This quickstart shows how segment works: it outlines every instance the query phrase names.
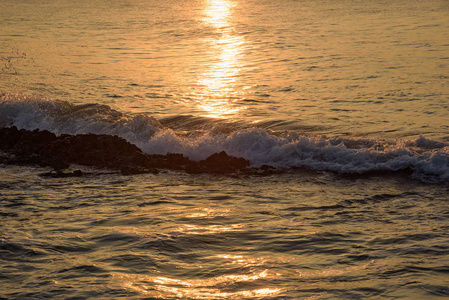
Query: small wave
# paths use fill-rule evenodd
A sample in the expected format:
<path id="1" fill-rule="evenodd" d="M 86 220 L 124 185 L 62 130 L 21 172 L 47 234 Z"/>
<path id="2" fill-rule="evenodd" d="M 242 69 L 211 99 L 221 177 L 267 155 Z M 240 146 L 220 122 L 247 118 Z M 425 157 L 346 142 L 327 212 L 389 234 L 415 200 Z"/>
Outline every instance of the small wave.
<path id="1" fill-rule="evenodd" d="M 31 130 L 37 129 L 48 130 L 57 134 L 79 134 L 86 133 L 118 135 L 134 143 L 144 140 L 150 139 L 158 129 L 163 127 L 157 120 L 150 116 L 142 114 L 132 115 L 127 115 L 121 112 L 115 110 L 106 105 L 96 104 L 89 104 L 75 105 L 66 101 L 52 100 L 44 97 L 5 93 L 0 91 L 0 127 L 11 126 Z"/>
<path id="2" fill-rule="evenodd" d="M 250 161 L 253 167 L 259 167 L 267 165 L 282 169 L 301 168 L 306 167 L 314 170 L 331 171 L 348 174 L 361 174 L 371 172 L 394 172 L 406 170 L 412 170 L 414 178 L 427 182 L 449 181 L 449 145 L 421 137 L 413 141 L 384 141 L 373 139 L 327 138 L 316 136 L 308 136 L 295 133 L 291 133 L 281 136 L 277 136 L 261 129 L 251 128 L 235 131 L 230 134 L 214 134 L 210 132 L 198 137 L 179 137 L 173 130 L 166 129 L 158 131 L 151 140 L 141 146 L 145 152 L 153 154 L 164 154 L 170 152 L 181 153 L 194 160 L 202 160 L 214 153 L 225 151 L 230 155 L 244 158 Z"/>
<path id="3" fill-rule="evenodd" d="M 254 168 L 269 165 L 279 169 L 308 168 L 314 170 L 338 172 L 344 174 L 361 174 L 373 172 L 386 172 L 411 171 L 413 177 L 425 182 L 449 182 L 449 144 L 429 139 L 422 136 L 415 140 L 408 141 L 402 140 L 392 141 L 367 138 L 352 138 L 312 136 L 293 131 L 277 134 L 261 128 L 245 128 L 241 126 L 224 131 L 221 124 L 210 123 L 211 127 L 192 134 L 181 134 L 172 128 L 164 127 L 159 121 L 148 115 L 127 115 L 105 105 L 95 104 L 74 105 L 64 101 L 56 101 L 40 97 L 0 93 L 0 126 L 14 126 L 31 130 L 36 128 L 48 130 L 58 134 L 74 134 L 87 133 L 119 135 L 149 154 L 180 153 L 195 161 L 203 160 L 213 154 L 223 151 L 232 156 L 246 158 Z M 164 124 L 192 122 L 192 118 L 174 117 Z M 200 120 L 203 126 L 204 120 Z"/>

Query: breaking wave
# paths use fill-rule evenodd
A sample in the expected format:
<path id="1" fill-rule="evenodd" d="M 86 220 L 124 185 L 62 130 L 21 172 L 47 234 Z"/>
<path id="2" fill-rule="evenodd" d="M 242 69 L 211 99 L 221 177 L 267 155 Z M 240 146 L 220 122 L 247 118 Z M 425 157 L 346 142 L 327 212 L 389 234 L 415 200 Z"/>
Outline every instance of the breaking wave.
<path id="1" fill-rule="evenodd" d="M 145 114 L 129 115 L 117 111 L 105 105 L 93 104 L 76 105 L 63 101 L 56 101 L 38 97 L 0 93 L 0 127 L 11 126 L 32 130 L 37 128 L 51 131 L 57 134 L 77 134 L 86 133 L 118 135 L 135 144 L 148 154 L 181 153 L 193 160 L 199 161 L 215 153 L 225 151 L 230 155 L 247 159 L 251 162 L 252 167 L 259 167 L 269 165 L 280 169 L 305 168 L 349 174 L 362 174 L 372 172 L 386 172 L 411 171 L 413 177 L 425 182 L 449 182 L 449 144 L 429 139 L 422 136 L 415 140 L 399 140 L 395 141 L 366 138 L 344 138 L 340 137 L 330 138 L 306 135 L 299 132 L 275 133 L 259 128 L 235 128 L 231 130 L 223 130 L 212 123 L 209 129 L 199 131 L 195 126 L 181 132 L 164 126 L 156 119 Z"/>
<path id="2" fill-rule="evenodd" d="M 13 126 L 30 130 L 36 129 L 47 130 L 59 135 L 62 134 L 80 134 L 84 133 L 105 134 L 117 135 L 127 139 L 131 142 L 137 142 L 150 139 L 154 134 L 162 125 L 155 119 L 149 116 L 142 114 L 130 116 L 115 110 L 106 105 L 96 104 L 89 104 L 75 105 L 66 101 L 54 100 L 43 97 L 4 93 L 0 92 L 0 127 Z"/>

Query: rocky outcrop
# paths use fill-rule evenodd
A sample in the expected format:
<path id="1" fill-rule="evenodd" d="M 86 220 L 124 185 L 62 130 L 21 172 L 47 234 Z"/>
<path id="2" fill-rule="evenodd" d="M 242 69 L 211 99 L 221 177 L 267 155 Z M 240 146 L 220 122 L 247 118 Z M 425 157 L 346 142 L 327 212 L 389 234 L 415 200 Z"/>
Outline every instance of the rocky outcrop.
<path id="1" fill-rule="evenodd" d="M 224 174 L 235 173 L 245 169 L 249 166 L 249 162 L 242 158 L 238 158 L 227 155 L 223 150 L 222 152 L 213 154 L 207 158 L 195 164 L 190 164 L 186 166 L 186 172 L 194 174 L 203 173 Z"/>
<path id="2" fill-rule="evenodd" d="M 243 173 L 248 171 L 249 162 L 242 158 L 231 157 L 224 152 L 214 154 L 202 161 L 198 162 L 192 161 L 181 154 L 151 155 L 143 153 L 138 147 L 117 136 L 109 135 L 84 134 L 76 135 L 65 135 L 57 136 L 49 131 L 17 129 L 16 127 L 0 128 L 0 149 L 3 153 L 0 157 L 0 163 L 6 164 L 50 166 L 56 171 L 43 174 L 52 177 L 71 177 L 82 176 L 82 172 L 62 172 L 72 164 L 115 170 L 119 170 L 125 175 L 144 173 L 156 173 L 161 169 L 181 170 L 194 174 L 203 173 L 220 174 Z"/>

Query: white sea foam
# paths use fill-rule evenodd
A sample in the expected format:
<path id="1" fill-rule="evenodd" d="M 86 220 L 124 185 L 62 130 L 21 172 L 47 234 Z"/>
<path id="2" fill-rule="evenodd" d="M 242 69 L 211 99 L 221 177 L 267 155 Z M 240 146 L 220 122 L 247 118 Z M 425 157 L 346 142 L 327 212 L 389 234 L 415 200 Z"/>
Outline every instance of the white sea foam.
<path id="1" fill-rule="evenodd" d="M 254 167 L 269 165 L 279 168 L 305 167 L 316 170 L 324 170 L 342 173 L 354 173 L 359 174 L 376 171 L 399 171 L 408 169 L 413 171 L 414 177 L 426 181 L 449 181 L 449 145 L 440 142 L 429 140 L 423 144 L 423 137 L 413 141 L 382 141 L 371 139 L 345 139 L 341 138 L 329 139 L 317 136 L 313 137 L 303 135 L 275 136 L 262 129 L 249 129 L 239 130 L 229 135 L 216 135 L 208 133 L 198 137 L 187 138 L 177 136 L 171 129 L 160 130 L 151 140 L 139 146 L 146 152 L 164 154 L 170 152 L 182 153 L 194 160 L 202 160 L 213 153 L 224 150 L 231 155 L 248 159 Z"/>
<path id="2" fill-rule="evenodd" d="M 376 171 L 389 171 L 412 170 L 414 177 L 427 182 L 449 181 L 449 144 L 429 139 L 422 136 L 415 140 L 407 141 L 389 141 L 373 139 L 338 138 L 327 138 L 319 136 L 309 136 L 298 133 L 290 133 L 282 135 L 274 135 L 262 129 L 253 128 L 236 130 L 230 133 L 225 133 L 212 129 L 201 134 L 180 135 L 173 130 L 164 127 L 154 118 L 144 115 L 129 116 L 104 105 L 93 104 L 85 105 L 74 105 L 67 102 L 3 93 L 0 97 L 0 126 L 15 126 L 31 130 L 36 128 L 49 130 L 58 134 L 77 134 L 81 133 L 114 134 L 122 137 L 135 144 L 145 152 L 151 154 L 181 153 L 193 160 L 199 161 L 214 153 L 225 151 L 230 155 L 248 159 L 253 167 L 269 165 L 279 168 L 305 167 L 310 169 L 359 174 Z"/>
<path id="3" fill-rule="evenodd" d="M 118 135 L 127 139 L 131 142 L 137 142 L 150 139 L 154 134 L 162 125 L 155 119 L 149 116 L 141 114 L 129 116 L 112 109 L 106 105 L 93 104 L 79 105 L 74 105 L 66 101 L 56 101 L 42 97 L 21 95 L 5 93 L 0 92 L 0 126 L 15 126 L 26 129 L 32 130 L 37 128 L 43 130 L 48 130 L 58 134 L 79 134 L 86 133 Z"/>

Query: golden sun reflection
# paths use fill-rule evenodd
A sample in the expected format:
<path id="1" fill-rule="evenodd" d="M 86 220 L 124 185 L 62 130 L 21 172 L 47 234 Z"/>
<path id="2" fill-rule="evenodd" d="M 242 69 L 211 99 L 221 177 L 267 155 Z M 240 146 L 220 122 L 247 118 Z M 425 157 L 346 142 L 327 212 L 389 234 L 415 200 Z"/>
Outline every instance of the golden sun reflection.
<path id="1" fill-rule="evenodd" d="M 184 209 L 179 209 L 180 214 L 179 215 L 180 217 L 191 218 L 200 218 L 207 219 L 214 218 L 218 216 L 225 216 L 229 214 L 231 210 L 229 209 L 217 209 L 209 207 L 203 207 L 201 208 Z M 171 211 L 175 212 L 178 211 L 174 209 Z"/>
<path id="2" fill-rule="evenodd" d="M 225 27 L 229 26 L 228 20 L 230 16 L 231 12 L 231 8 L 234 7 L 234 2 L 227 0 L 206 0 L 206 7 L 203 12 L 204 16 L 203 21 L 210 24 L 219 29 L 223 29 Z"/>
<path id="3" fill-rule="evenodd" d="M 265 278 L 269 275 L 267 269 L 261 272 L 248 275 L 225 275 L 204 279 L 197 279 L 183 280 L 159 276 L 155 276 L 135 274 L 127 274 L 115 273 L 113 275 L 122 286 L 133 290 L 143 295 L 151 297 L 160 298 L 172 297 L 194 299 L 236 299 L 260 297 L 273 296 L 277 295 L 283 291 L 278 288 L 263 288 L 232 292 L 226 292 L 218 288 L 234 284 L 251 283 Z"/>
<path id="4" fill-rule="evenodd" d="M 222 265 L 223 271 L 216 271 L 221 274 L 213 276 L 200 276 L 200 278 L 192 278 L 188 276 L 184 279 L 176 278 L 156 272 L 150 275 L 138 274 L 127 274 L 119 272 L 113 272 L 114 284 L 134 291 L 145 297 L 161 298 L 198 299 L 250 299 L 277 296 L 286 291 L 269 283 L 283 275 L 278 273 L 274 273 L 262 267 L 268 262 L 272 260 L 272 257 L 253 257 L 246 255 L 223 254 L 207 257 L 207 261 L 211 259 L 226 260 Z M 244 274 L 238 271 L 230 273 L 224 270 L 235 270 L 236 265 L 240 266 L 246 270 L 252 270 Z M 180 264 L 177 268 L 181 268 Z"/>
<path id="5" fill-rule="evenodd" d="M 198 102 L 197 107 L 204 112 L 204 116 L 219 118 L 230 117 L 238 113 L 243 107 L 235 105 L 233 101 L 238 98 L 238 93 L 236 87 L 239 83 L 240 70 L 242 65 L 241 60 L 242 52 L 245 42 L 244 38 L 233 33 L 234 30 L 230 21 L 232 14 L 232 9 L 235 5 L 234 1 L 226 0 L 209 0 L 205 2 L 206 6 L 203 12 L 204 16 L 204 23 L 213 27 L 217 37 L 211 41 L 210 49 L 214 52 L 213 60 L 210 64 L 206 64 L 204 71 L 199 75 L 198 84 L 201 90 L 195 95 Z"/>
<path id="6" fill-rule="evenodd" d="M 300 277 L 319 278 L 326 278 L 343 275 L 352 272 L 365 269 L 374 263 L 374 260 L 372 260 L 362 265 L 354 266 L 343 268 L 338 269 L 336 268 L 331 268 L 324 270 L 319 270 L 312 272 L 308 272 L 297 270 L 296 271 L 299 275 Z"/>
<path id="7" fill-rule="evenodd" d="M 213 225 L 203 226 L 184 224 L 179 229 L 180 232 L 185 233 L 197 235 L 210 234 L 215 234 L 228 232 L 232 232 L 240 230 L 243 226 L 242 224 L 235 224 L 228 226 Z"/>

